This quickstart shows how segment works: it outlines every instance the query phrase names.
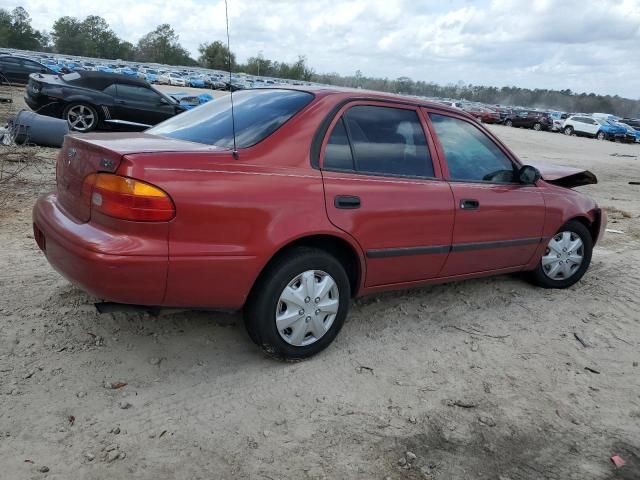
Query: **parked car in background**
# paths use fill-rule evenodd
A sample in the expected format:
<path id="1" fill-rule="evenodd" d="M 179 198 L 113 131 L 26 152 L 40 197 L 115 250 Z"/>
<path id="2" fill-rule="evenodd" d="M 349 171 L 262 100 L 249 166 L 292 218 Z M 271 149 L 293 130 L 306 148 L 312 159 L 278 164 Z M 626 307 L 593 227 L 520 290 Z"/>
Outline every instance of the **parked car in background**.
<path id="1" fill-rule="evenodd" d="M 491 109 L 472 104 L 463 104 L 461 108 L 475 118 L 478 122 L 485 123 L 500 123 L 500 115 L 495 111 Z"/>
<path id="2" fill-rule="evenodd" d="M 566 135 L 586 136 L 603 140 L 623 140 L 626 135 L 626 129 L 610 123 L 606 120 L 585 115 L 573 115 L 566 120 L 564 124 L 563 131 Z"/>
<path id="3" fill-rule="evenodd" d="M 0 55 L 0 83 L 7 81 L 14 84 L 26 84 L 29 79 L 29 75 L 33 73 L 38 73 L 56 75 L 56 72 L 44 65 L 35 61 L 20 56 L 10 55 Z"/>
<path id="4" fill-rule="evenodd" d="M 229 95 L 202 105 L 142 133 L 67 135 L 57 163 L 57 192 L 40 197 L 33 212 L 34 238 L 52 266 L 74 283 L 99 298 L 122 303 L 157 306 L 244 309 L 245 324 L 251 339 L 272 357 L 298 360 L 319 352 L 333 341 L 345 321 L 352 297 L 432 283 L 523 271 L 537 284 L 547 288 L 566 288 L 578 282 L 590 265 L 593 247 L 606 227 L 606 215 L 593 200 L 571 188 L 597 182 L 593 173 L 575 168 L 524 165 L 497 137 L 460 110 L 414 98 L 367 92 L 366 99 L 356 92 L 324 87 L 298 89 L 252 89 L 234 94 L 235 143 Z"/>
<path id="5" fill-rule="evenodd" d="M 206 86 L 204 79 L 195 76 L 191 76 L 187 78 L 188 86 L 195 88 L 205 88 Z"/>
<path id="6" fill-rule="evenodd" d="M 546 112 L 534 110 L 514 110 L 505 118 L 504 123 L 505 125 L 510 127 L 531 128 L 535 130 L 551 130 L 553 123 L 552 117 Z"/>
<path id="7" fill-rule="evenodd" d="M 564 121 L 571 115 L 567 113 L 563 112 L 552 111 L 554 112 L 548 112 L 553 122 L 551 127 L 551 131 L 557 132 L 561 132 L 564 126 Z"/>
<path id="8" fill-rule="evenodd" d="M 174 86 L 180 86 L 184 87 L 188 86 L 187 79 L 177 73 L 173 72 L 168 72 L 162 75 L 161 75 L 159 79 L 161 83 Z"/>
<path id="9" fill-rule="evenodd" d="M 502 123 L 511 115 L 512 111 L 512 109 L 508 107 L 498 106 L 496 106 L 491 108 L 498 113 L 500 118 L 500 122 Z"/>
<path id="10" fill-rule="evenodd" d="M 80 71 L 60 76 L 40 74 L 32 74 L 26 87 L 25 101 L 30 108 L 44 115 L 66 119 L 71 130 L 87 132 L 100 128 L 132 129 L 137 130 L 144 129 L 161 122 L 185 110 L 176 100 L 156 90 L 145 81 L 124 75 L 85 71 Z"/>

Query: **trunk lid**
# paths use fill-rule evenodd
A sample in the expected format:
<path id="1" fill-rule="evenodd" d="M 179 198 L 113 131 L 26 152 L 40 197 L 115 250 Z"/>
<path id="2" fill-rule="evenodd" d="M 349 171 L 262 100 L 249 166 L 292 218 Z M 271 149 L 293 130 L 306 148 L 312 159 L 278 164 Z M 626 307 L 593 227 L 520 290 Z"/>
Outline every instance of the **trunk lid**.
<path id="1" fill-rule="evenodd" d="M 570 188 L 597 183 L 597 177 L 591 172 L 587 170 L 578 168 L 553 165 L 530 163 L 530 164 L 539 170 L 542 176 L 542 179 L 549 183 L 563 187 Z"/>
<path id="2" fill-rule="evenodd" d="M 88 222 L 91 215 L 91 185 L 86 185 L 85 181 L 88 175 L 100 172 L 115 173 L 126 154 L 143 153 L 189 151 L 223 151 L 223 148 L 150 135 L 142 133 L 106 133 L 75 135 L 67 135 L 62 148 L 57 158 L 56 175 L 58 202 L 62 208 L 79 222 Z"/>

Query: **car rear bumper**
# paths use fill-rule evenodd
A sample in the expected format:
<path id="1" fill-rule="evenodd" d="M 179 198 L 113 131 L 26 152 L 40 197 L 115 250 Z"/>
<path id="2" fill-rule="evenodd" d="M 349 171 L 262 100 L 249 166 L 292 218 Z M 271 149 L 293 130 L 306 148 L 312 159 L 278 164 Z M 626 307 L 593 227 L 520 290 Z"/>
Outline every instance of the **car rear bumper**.
<path id="1" fill-rule="evenodd" d="M 78 223 L 65 213 L 57 203 L 55 194 L 49 194 L 40 198 L 34 207 L 33 214 L 34 237 L 51 265 L 68 280 L 82 289 L 99 298 L 115 302 L 145 305 L 158 305 L 162 303 L 165 294 L 168 263 L 168 255 L 149 255 L 109 254 L 104 252 L 117 252 L 122 250 L 122 236 L 115 236 L 89 223 Z"/>

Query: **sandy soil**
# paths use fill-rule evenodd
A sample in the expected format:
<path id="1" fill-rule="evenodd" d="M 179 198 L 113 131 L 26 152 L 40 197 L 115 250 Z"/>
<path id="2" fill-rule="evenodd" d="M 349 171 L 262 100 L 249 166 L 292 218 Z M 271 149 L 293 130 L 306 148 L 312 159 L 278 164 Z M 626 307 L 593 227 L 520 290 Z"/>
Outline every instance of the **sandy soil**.
<path id="1" fill-rule="evenodd" d="M 53 187 L 55 150 L 29 148 L 25 163 L 3 162 L 5 173 L 23 168 L 11 181 L 0 182 L 0 479 L 327 479 L 350 478 L 375 479 L 639 479 L 640 467 L 640 187 L 627 184 L 631 180 L 640 181 L 640 147 L 496 126 L 491 128 L 523 159 L 589 167 L 600 178 L 600 184 L 582 188 L 610 212 L 610 227 L 625 233 L 608 235 L 595 251 L 591 269 L 580 283 L 567 291 L 538 290 L 517 276 L 504 276 L 387 294 L 355 301 L 345 327 L 334 344 L 319 356 L 299 364 L 281 364 L 265 358 L 247 337 L 238 315 L 203 312 L 168 312 L 155 318 L 145 313 L 96 314 L 92 299 L 56 274 L 36 247 L 31 230 L 31 208 L 37 196 Z M 628 464 L 616 470 L 609 457 L 618 453 Z"/>

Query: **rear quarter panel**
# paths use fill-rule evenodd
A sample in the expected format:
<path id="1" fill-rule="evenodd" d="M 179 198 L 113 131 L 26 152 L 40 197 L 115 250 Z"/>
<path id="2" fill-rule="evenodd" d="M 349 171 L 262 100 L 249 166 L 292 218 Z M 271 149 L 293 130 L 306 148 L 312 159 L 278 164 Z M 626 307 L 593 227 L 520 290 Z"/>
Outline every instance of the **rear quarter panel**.
<path id="1" fill-rule="evenodd" d="M 312 138 L 331 103 L 324 106 L 313 103 L 302 113 L 288 122 L 270 137 L 253 147 L 239 150 L 239 160 L 234 160 L 230 152 L 180 152 L 150 153 L 126 155 L 118 170 L 120 174 L 143 179 L 161 188 L 170 195 L 176 205 L 176 215 L 169 225 L 169 263 L 167 289 L 163 305 L 238 308 L 243 305 L 252 286 L 262 269 L 280 248 L 301 237 L 317 234 L 329 234 L 345 239 L 358 251 L 354 241 L 332 225 L 327 218 L 321 172 L 310 167 L 309 155 Z"/>

